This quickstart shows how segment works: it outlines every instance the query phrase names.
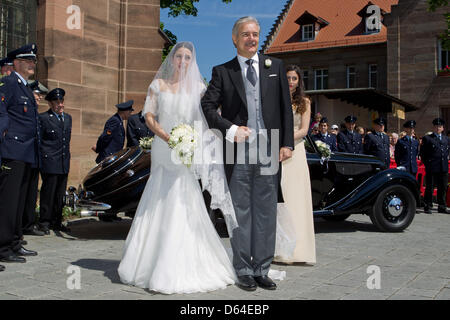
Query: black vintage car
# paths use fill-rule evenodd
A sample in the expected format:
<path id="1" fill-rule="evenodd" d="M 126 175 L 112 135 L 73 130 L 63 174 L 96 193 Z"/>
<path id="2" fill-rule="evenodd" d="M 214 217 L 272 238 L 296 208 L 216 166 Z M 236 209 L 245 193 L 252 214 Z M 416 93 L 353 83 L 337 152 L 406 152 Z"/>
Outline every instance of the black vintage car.
<path id="1" fill-rule="evenodd" d="M 383 163 L 373 156 L 335 152 L 328 158 L 324 158 L 316 145 L 307 135 L 307 157 L 310 174 L 314 215 L 319 216 L 327 220 L 338 221 L 344 220 L 352 214 L 367 214 L 376 227 L 382 231 L 395 232 L 402 231 L 410 225 L 415 215 L 416 205 L 419 201 L 419 187 L 414 176 L 397 169 L 391 169 L 383 170 Z M 66 200 L 67 204 L 82 209 L 82 215 L 95 215 L 104 220 L 111 219 L 119 212 L 124 212 L 131 217 L 134 213 L 150 173 L 151 159 L 149 151 L 142 150 L 138 147 L 125 149 L 105 159 L 89 172 L 79 189 L 70 188 Z M 220 210 L 210 211 L 211 220 L 217 225 L 221 217 Z M 208 193 L 204 193 L 205 201 L 208 206 Z"/>

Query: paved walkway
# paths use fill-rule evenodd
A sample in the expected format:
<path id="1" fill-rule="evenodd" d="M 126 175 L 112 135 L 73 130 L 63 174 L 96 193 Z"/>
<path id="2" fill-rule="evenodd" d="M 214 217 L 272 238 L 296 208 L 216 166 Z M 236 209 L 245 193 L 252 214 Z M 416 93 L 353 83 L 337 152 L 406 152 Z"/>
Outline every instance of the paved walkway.
<path id="1" fill-rule="evenodd" d="M 92 218 L 71 223 L 72 233 L 37 237 L 27 236 L 28 248 L 39 252 L 38 256 L 28 258 L 26 264 L 6 264 L 6 270 L 0 273 L 0 299 L 143 299 L 147 300 L 166 299 L 224 299 L 228 300 L 257 299 L 450 299 L 450 215 L 434 213 L 432 215 L 418 214 L 410 227 L 403 233 L 382 233 L 377 231 L 366 216 L 353 215 L 346 222 L 330 223 L 317 218 L 315 222 L 316 234 L 317 264 L 313 266 L 301 265 L 288 266 L 272 265 L 277 269 L 286 271 L 288 278 L 279 282 L 277 291 L 258 290 L 249 293 L 234 286 L 210 293 L 183 295 L 161 295 L 121 284 L 117 272 L 124 242 L 131 223 L 130 219 L 126 218 L 119 222 L 105 223 Z M 80 290 L 75 279 L 78 271 L 80 275 Z M 229 245 L 228 239 L 223 239 L 225 245 Z"/>

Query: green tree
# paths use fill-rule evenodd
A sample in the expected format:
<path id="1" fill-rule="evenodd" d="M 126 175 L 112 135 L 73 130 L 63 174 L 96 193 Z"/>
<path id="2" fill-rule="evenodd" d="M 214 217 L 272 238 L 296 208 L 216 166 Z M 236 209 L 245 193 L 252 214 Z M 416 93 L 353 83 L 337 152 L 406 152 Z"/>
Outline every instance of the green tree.
<path id="1" fill-rule="evenodd" d="M 447 30 L 442 34 L 441 34 L 439 38 L 441 39 L 442 43 L 442 47 L 447 50 L 450 50 L 450 12 L 446 12 L 444 15 L 445 19 L 447 23 Z M 438 8 L 440 7 L 444 7 L 448 6 L 448 0 L 428 0 L 429 11 L 434 11 Z"/>
<path id="2" fill-rule="evenodd" d="M 170 30 L 164 29 L 164 23 L 160 22 L 160 28 L 167 36 L 171 41 L 172 43 L 172 45 L 168 44 L 164 49 L 163 47 L 162 61 L 164 61 L 171 50 L 176 43 L 177 41 L 177 36 L 173 34 Z"/>
<path id="3" fill-rule="evenodd" d="M 199 2 L 199 0 L 160 0 L 160 7 L 164 9 L 165 8 L 169 8 L 169 12 L 168 15 L 174 17 L 176 17 L 180 15 L 186 15 L 197 16 L 198 11 L 194 3 Z M 225 3 L 229 3 L 233 0 L 223 0 L 221 1 Z"/>

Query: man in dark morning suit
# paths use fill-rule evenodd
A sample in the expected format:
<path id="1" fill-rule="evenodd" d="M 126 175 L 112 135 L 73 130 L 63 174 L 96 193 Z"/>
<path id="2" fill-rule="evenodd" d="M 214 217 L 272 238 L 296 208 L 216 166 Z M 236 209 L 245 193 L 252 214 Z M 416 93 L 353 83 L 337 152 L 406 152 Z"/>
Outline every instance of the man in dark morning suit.
<path id="1" fill-rule="evenodd" d="M 404 167 L 406 171 L 416 177 L 418 169 L 417 164 L 418 155 L 419 149 L 419 141 L 413 138 L 413 135 L 416 124 L 416 120 L 411 120 L 405 122 L 403 126 L 407 134 L 403 138 L 399 139 L 395 146 L 395 150 L 394 154 L 397 167 Z"/>
<path id="2" fill-rule="evenodd" d="M 148 128 L 145 122 L 145 118 L 143 117 L 142 112 L 135 114 L 130 116 L 127 122 L 127 147 L 139 146 L 139 140 L 144 137 L 153 137 L 154 133 Z"/>
<path id="3" fill-rule="evenodd" d="M 70 147 L 72 124 L 72 119 L 70 114 L 64 112 L 64 103 L 65 91 L 60 88 L 55 88 L 48 93 L 45 98 L 49 106 L 49 110 L 40 114 L 41 148 L 41 166 L 40 170 L 42 179 L 42 184 L 40 194 L 40 216 L 39 223 L 43 231 L 48 235 L 50 230 L 68 232 L 71 230 L 62 224 L 62 212 L 64 204 L 64 197 L 67 185 L 67 180 L 70 167 Z"/>
<path id="4" fill-rule="evenodd" d="M 23 234 L 25 235 L 42 236 L 46 233 L 42 231 L 36 223 L 36 207 L 38 194 L 39 172 L 39 168 L 37 164 L 31 166 L 29 186 L 28 188 L 27 197 L 24 209 L 22 220 L 22 226 Z M 42 94 L 44 94 L 46 89 L 45 87 L 41 86 L 37 80 L 32 82 L 28 81 L 28 85 L 33 92 L 37 105 L 41 100 Z"/>
<path id="5" fill-rule="evenodd" d="M 432 134 L 424 136 L 422 139 L 422 145 L 420 151 L 420 155 L 425 167 L 426 188 L 424 198 L 425 205 L 424 208 L 424 212 L 431 215 L 432 202 L 434 186 L 437 185 L 437 191 L 438 213 L 449 213 L 446 207 L 446 196 L 448 180 L 448 167 L 449 145 L 449 140 L 447 136 L 443 134 L 445 121 L 440 118 L 433 119 L 434 131 Z"/>
<path id="6" fill-rule="evenodd" d="M 380 159 L 384 164 L 386 169 L 388 169 L 390 165 L 390 146 L 389 138 L 384 131 L 384 129 L 386 122 L 383 118 L 378 118 L 373 121 L 374 125 L 373 124 L 374 132 L 366 135 L 364 141 L 364 153 L 369 155 L 373 155 Z"/>
<path id="7" fill-rule="evenodd" d="M 337 147 L 339 152 L 344 152 L 348 153 L 361 154 L 363 153 L 363 149 L 362 136 L 354 130 L 355 129 L 357 118 L 354 116 L 349 115 L 344 119 L 345 123 L 345 129 L 340 131 L 337 136 Z"/>
<path id="8" fill-rule="evenodd" d="M 260 28 L 256 18 L 245 17 L 238 20 L 233 27 L 232 38 L 238 54 L 233 60 L 213 68 L 211 81 L 205 94 L 202 99 L 202 107 L 209 126 L 220 130 L 224 138 L 224 156 L 225 169 L 238 224 L 231 238 L 233 253 L 233 265 L 238 278 L 237 285 L 244 290 L 253 291 L 257 286 L 272 290 L 276 289 L 276 285 L 267 275 L 273 258 L 275 246 L 276 216 L 277 211 L 279 162 L 291 158 L 294 145 L 293 132 L 293 116 L 285 68 L 281 60 L 257 54 Z M 259 145 L 269 144 L 268 150 L 272 150 L 270 164 L 276 163 L 276 171 L 269 174 L 264 169 L 268 168 L 259 161 L 251 162 L 249 155 L 259 141 Z M 245 163 L 236 162 L 239 153 L 246 159 Z M 279 132 L 278 141 L 271 138 L 272 132 Z M 222 105 L 221 114 L 216 111 Z M 233 155 L 229 154 L 233 147 L 235 151 Z M 265 134 L 262 130 L 267 129 Z"/>
<path id="9" fill-rule="evenodd" d="M 104 159 L 109 156 L 123 149 L 125 141 L 125 130 L 123 125 L 123 121 L 128 119 L 134 109 L 133 110 L 132 106 L 135 101 L 132 100 L 116 105 L 118 112 L 108 119 L 105 124 L 103 132 L 98 139 L 96 146 L 92 148 L 98 155 L 96 159 L 96 163 L 100 163 Z"/>
<path id="10" fill-rule="evenodd" d="M 25 256 L 37 255 L 37 252 L 25 249 L 21 243 L 22 229 L 22 218 L 30 180 L 31 166 L 39 164 L 39 149 L 40 139 L 38 127 L 38 114 L 37 105 L 32 92 L 27 83 L 28 78 L 34 74 L 36 65 L 36 55 L 37 49 L 35 44 L 30 44 L 8 53 L 8 57 L 13 60 L 15 72 L 8 76 L 1 79 L 3 83 L 0 89 L 4 99 L 9 120 L 9 124 L 7 132 L 2 143 L 2 163 L 10 169 L 1 171 L 0 176 L 2 183 L 0 194 L 0 262 L 26 262 Z"/>
<path id="11" fill-rule="evenodd" d="M 330 146 L 330 150 L 333 152 L 337 152 L 337 146 L 336 135 L 328 133 L 328 119 L 325 117 L 320 120 L 319 125 L 319 131 L 321 131 L 317 134 L 312 136 L 313 141 L 317 141 L 318 140 L 323 142 Z"/>

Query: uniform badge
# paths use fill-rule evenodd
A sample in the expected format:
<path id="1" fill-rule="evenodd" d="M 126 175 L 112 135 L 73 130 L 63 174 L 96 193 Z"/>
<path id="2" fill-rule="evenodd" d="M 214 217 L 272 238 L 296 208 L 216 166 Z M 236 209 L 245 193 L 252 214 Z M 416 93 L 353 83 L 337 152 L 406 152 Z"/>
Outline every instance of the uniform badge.
<path id="1" fill-rule="evenodd" d="M 24 112 L 26 113 L 28 111 L 28 107 L 26 106 L 24 106 Z"/>
<path id="2" fill-rule="evenodd" d="M 109 130 L 106 131 L 107 135 L 111 135 L 113 133 Z"/>
<path id="3" fill-rule="evenodd" d="M 5 101 L 5 97 L 3 95 L 1 98 L 2 103 L 3 102 Z"/>

